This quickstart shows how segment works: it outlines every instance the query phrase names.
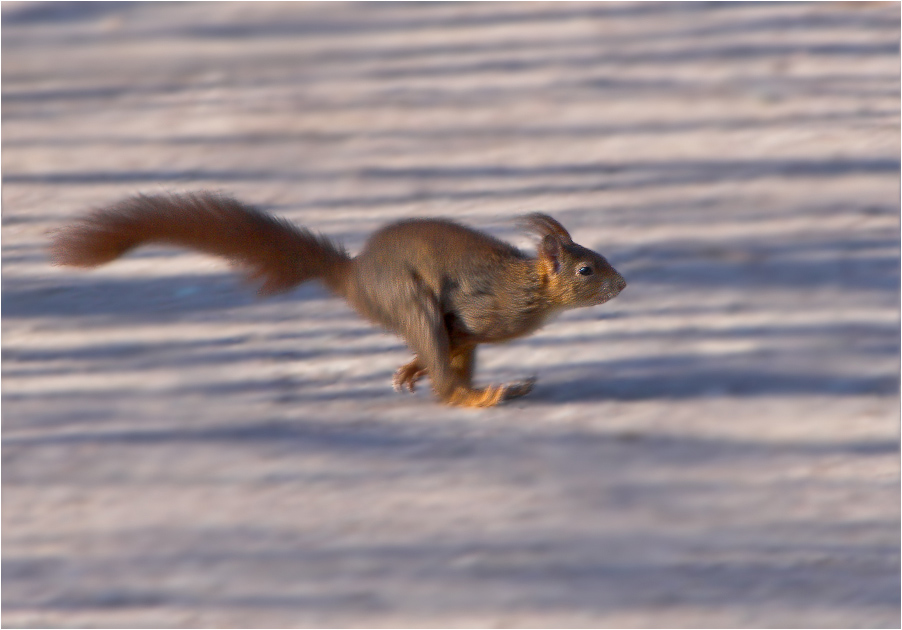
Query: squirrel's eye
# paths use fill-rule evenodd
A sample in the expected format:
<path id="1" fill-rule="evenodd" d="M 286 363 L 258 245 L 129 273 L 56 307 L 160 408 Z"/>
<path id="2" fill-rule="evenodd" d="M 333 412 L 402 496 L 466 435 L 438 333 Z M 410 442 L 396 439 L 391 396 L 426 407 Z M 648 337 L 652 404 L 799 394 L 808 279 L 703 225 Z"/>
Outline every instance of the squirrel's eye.
<path id="1" fill-rule="evenodd" d="M 591 267 L 585 266 L 583 266 L 579 268 L 578 273 L 583 276 L 587 276 L 592 275 L 593 271 Z"/>

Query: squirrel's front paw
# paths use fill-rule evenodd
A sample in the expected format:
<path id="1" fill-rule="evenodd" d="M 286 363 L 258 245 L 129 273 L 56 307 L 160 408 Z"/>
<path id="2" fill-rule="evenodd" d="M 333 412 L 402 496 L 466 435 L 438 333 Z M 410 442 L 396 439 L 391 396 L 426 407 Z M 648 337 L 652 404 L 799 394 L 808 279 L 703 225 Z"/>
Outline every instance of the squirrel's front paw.
<path id="1" fill-rule="evenodd" d="M 400 392 L 405 388 L 410 392 L 414 392 L 416 382 L 427 374 L 427 370 L 419 365 L 416 359 L 398 369 L 394 375 L 392 381 L 394 390 Z"/>

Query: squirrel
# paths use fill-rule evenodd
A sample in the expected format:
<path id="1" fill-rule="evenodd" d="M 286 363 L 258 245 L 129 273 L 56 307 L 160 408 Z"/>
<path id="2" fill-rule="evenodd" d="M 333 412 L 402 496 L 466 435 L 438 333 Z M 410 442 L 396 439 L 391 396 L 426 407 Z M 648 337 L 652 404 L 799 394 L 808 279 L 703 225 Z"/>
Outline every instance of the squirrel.
<path id="1" fill-rule="evenodd" d="M 369 238 L 360 254 L 353 258 L 335 241 L 225 195 L 205 191 L 186 194 L 137 195 L 90 214 L 54 233 L 49 250 L 53 264 L 88 268 L 102 265 L 147 242 L 185 247 L 228 259 L 267 295 L 286 291 L 316 278 L 366 319 L 404 338 L 415 358 L 394 373 L 394 389 L 414 391 L 417 381 L 428 374 L 437 397 L 446 404 L 467 407 L 488 407 L 529 393 L 536 379 L 478 388 L 472 384 L 478 344 L 503 342 L 530 334 L 561 310 L 602 304 L 620 294 L 627 282 L 601 255 L 575 243 L 565 228 L 552 217 L 538 213 L 523 216 L 521 225 L 539 237 L 536 256 L 531 256 L 503 241 L 450 220 L 430 218 L 406 219 L 384 226 Z"/>

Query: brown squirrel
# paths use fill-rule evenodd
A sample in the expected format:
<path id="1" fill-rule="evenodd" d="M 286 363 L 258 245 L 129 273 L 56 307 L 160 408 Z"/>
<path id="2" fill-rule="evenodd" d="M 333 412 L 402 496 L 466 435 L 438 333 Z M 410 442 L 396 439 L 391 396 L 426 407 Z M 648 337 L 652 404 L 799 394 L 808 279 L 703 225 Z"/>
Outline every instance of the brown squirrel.
<path id="1" fill-rule="evenodd" d="M 393 387 L 413 391 L 419 378 L 428 374 L 438 397 L 447 404 L 483 408 L 529 393 L 535 379 L 478 389 L 472 384 L 477 344 L 507 341 L 536 331 L 551 315 L 566 309 L 602 304 L 618 295 L 626 286 L 625 280 L 602 256 L 575 243 L 562 225 L 548 215 L 534 213 L 523 218 L 523 225 L 540 237 L 536 258 L 494 237 L 444 219 L 407 219 L 385 226 L 371 236 L 360 254 L 352 259 L 342 247 L 325 237 L 223 195 L 200 192 L 191 194 L 136 196 L 95 212 L 54 234 L 50 252 L 54 264 L 93 267 L 112 261 L 138 245 L 153 242 L 181 246 L 224 257 L 245 270 L 247 277 L 259 284 L 262 295 L 285 291 L 316 278 L 364 317 L 402 337 L 416 356 L 394 374 Z"/>

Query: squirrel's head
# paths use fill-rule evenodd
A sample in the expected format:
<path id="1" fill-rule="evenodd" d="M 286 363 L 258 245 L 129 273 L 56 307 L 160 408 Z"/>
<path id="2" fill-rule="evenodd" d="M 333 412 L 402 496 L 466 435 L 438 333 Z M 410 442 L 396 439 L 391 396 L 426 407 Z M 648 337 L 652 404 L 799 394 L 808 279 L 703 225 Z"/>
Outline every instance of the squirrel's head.
<path id="1" fill-rule="evenodd" d="M 523 222 L 525 227 L 539 237 L 538 250 L 539 264 L 547 280 L 550 297 L 555 304 L 567 308 L 573 308 L 602 304 L 617 296 L 628 284 L 603 256 L 575 243 L 565 228 L 551 216 L 535 213 L 525 216 Z"/>

